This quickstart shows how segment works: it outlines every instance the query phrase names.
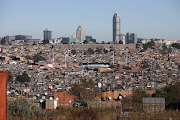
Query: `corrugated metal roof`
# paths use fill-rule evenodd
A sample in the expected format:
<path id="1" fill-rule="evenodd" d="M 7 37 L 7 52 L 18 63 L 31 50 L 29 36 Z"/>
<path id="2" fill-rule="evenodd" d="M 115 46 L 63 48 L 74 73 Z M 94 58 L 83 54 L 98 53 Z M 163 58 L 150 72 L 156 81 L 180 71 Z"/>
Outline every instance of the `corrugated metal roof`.
<path id="1" fill-rule="evenodd" d="M 159 98 L 155 97 L 157 98 L 148 97 L 146 98 L 142 98 L 143 103 L 151 104 L 156 103 L 165 103 L 165 98 Z"/>

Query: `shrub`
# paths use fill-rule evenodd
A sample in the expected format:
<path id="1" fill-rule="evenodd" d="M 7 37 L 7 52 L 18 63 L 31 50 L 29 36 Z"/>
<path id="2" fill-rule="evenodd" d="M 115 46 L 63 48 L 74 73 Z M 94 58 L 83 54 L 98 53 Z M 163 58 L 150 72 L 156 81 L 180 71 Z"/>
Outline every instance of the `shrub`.
<path id="1" fill-rule="evenodd" d="M 9 115 L 10 113 L 13 117 L 17 117 L 30 118 L 37 116 L 43 113 L 41 109 L 36 105 L 35 104 L 31 104 L 26 100 L 15 100 L 13 101 L 8 101 L 8 109 Z"/>

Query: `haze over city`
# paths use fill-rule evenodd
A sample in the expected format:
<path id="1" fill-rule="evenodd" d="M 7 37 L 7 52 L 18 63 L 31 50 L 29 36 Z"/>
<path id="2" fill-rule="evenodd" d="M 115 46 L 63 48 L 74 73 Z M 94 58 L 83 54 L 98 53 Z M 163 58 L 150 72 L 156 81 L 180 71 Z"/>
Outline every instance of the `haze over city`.
<path id="1" fill-rule="evenodd" d="M 145 0 L 147 1 L 141 0 L 136 1 L 132 0 L 118 0 L 108 1 L 103 0 L 95 1 L 96 0 L 88 1 L 79 0 L 75 1 L 71 0 L 67 1 L 60 0 L 55 0 L 51 1 L 47 0 L 32 0 L 28 1 L 20 0 L 15 1 L 13 0 L 0 0 L 0 13 L 1 17 L 0 24 L 0 36 L 23 34 L 28 35 L 32 35 L 33 38 L 43 39 L 43 30 L 46 28 L 50 28 L 52 31 L 52 37 L 54 38 L 62 36 L 71 36 L 76 34 L 75 31 L 80 24 L 84 30 L 84 35 L 91 35 L 99 41 L 112 41 L 112 18 L 114 13 L 117 12 L 120 14 L 120 25 L 121 33 L 125 33 L 129 32 L 136 33 L 138 37 L 149 38 L 160 38 L 170 40 L 180 40 L 180 36 L 179 32 L 180 26 L 179 22 L 180 20 L 180 0 Z"/>

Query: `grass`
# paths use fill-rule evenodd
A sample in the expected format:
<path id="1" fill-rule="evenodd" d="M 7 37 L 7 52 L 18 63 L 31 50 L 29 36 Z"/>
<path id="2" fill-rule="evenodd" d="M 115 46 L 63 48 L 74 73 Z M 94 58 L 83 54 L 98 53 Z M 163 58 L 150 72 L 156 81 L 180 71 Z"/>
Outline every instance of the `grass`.
<path id="1" fill-rule="evenodd" d="M 41 116 L 41 115 L 36 117 L 30 118 L 29 119 L 25 118 L 15 117 L 14 119 L 10 114 L 8 117 L 9 120 L 33 120 L 51 120 L 49 119 L 56 120 L 117 120 L 118 115 L 120 118 L 120 120 L 169 120 L 170 118 L 173 120 L 180 120 L 180 112 L 172 111 L 172 110 L 160 112 L 139 113 L 128 113 L 124 114 L 119 111 L 121 110 L 116 108 L 104 109 L 91 109 L 83 108 L 79 108 L 77 109 L 64 109 L 60 111 L 46 111 L 46 114 Z"/>

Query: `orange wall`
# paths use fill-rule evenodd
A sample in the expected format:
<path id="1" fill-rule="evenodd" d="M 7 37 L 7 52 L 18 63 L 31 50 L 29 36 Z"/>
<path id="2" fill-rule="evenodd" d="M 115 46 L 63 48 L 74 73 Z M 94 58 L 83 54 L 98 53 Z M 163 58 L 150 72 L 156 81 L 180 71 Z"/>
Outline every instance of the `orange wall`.
<path id="1" fill-rule="evenodd" d="M 112 92 L 103 92 L 102 95 L 97 97 L 97 99 L 100 99 L 102 97 L 106 98 L 107 96 L 107 98 L 111 97 L 113 99 L 111 100 L 116 99 L 117 99 L 119 95 L 120 94 L 124 96 L 125 95 L 127 97 L 131 97 L 132 96 L 132 92 L 126 92 L 118 91 L 114 91 Z"/>
<path id="2" fill-rule="evenodd" d="M 59 98 L 58 102 L 59 100 L 58 105 L 58 106 L 67 107 L 69 107 L 69 101 L 70 99 L 73 103 L 75 98 L 76 99 L 78 98 L 75 96 L 70 95 L 68 92 L 57 92 L 55 93 L 54 94 L 54 100 L 56 100 L 56 98 Z"/>
<path id="3" fill-rule="evenodd" d="M 1 72 L 0 75 L 0 120 L 7 120 L 7 95 L 6 90 L 7 82 L 7 78 L 9 74 L 8 72 Z"/>

